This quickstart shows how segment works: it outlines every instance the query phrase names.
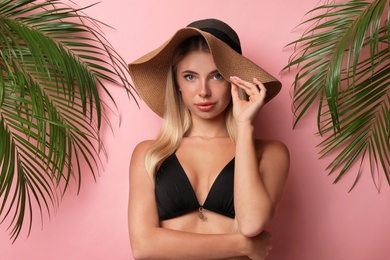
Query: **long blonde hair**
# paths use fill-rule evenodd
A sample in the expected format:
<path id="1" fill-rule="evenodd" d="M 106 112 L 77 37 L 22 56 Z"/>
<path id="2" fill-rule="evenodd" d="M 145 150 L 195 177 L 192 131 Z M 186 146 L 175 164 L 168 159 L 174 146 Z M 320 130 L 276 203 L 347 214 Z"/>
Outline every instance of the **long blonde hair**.
<path id="1" fill-rule="evenodd" d="M 172 65 L 168 72 L 166 85 L 164 119 L 159 136 L 155 140 L 148 151 L 145 158 L 145 165 L 148 172 L 154 182 L 156 172 L 161 162 L 177 150 L 183 138 L 192 126 L 191 114 L 183 103 L 176 81 L 176 73 L 177 65 L 188 53 L 197 51 L 210 52 L 209 48 L 204 38 L 200 36 L 196 36 L 188 39 L 178 46 L 173 59 Z M 232 111 L 232 103 L 230 103 L 225 112 L 225 118 L 227 131 L 234 142 L 236 134 L 236 129 Z"/>

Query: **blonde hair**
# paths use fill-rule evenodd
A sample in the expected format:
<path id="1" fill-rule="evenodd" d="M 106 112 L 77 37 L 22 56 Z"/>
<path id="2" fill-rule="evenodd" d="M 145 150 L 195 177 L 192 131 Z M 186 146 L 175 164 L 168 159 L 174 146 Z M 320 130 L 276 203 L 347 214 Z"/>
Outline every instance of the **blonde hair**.
<path id="1" fill-rule="evenodd" d="M 156 172 L 161 162 L 177 150 L 183 138 L 192 126 L 192 122 L 190 113 L 183 102 L 176 81 L 176 73 L 177 65 L 188 53 L 197 51 L 210 52 L 209 48 L 204 38 L 200 36 L 195 36 L 184 41 L 177 49 L 174 56 L 172 64 L 168 72 L 166 85 L 164 119 L 160 133 L 147 152 L 145 159 L 145 164 L 147 171 L 154 182 Z M 225 112 L 225 118 L 227 130 L 230 137 L 234 142 L 236 135 L 236 129 L 232 109 L 232 103 L 230 103 Z"/>

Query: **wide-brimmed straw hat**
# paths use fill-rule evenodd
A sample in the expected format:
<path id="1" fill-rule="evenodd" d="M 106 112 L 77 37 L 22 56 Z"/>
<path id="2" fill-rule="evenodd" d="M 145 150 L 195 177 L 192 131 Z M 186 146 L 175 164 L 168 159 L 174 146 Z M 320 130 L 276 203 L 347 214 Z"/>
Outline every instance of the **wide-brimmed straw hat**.
<path id="1" fill-rule="evenodd" d="M 266 86 L 267 92 L 265 102 L 268 102 L 277 95 L 281 88 L 281 83 L 275 78 L 263 69 L 241 54 L 241 48 L 239 39 L 235 31 L 228 24 L 216 19 L 205 19 L 191 23 L 186 27 L 179 30 L 167 41 L 158 48 L 129 64 L 129 69 L 132 80 L 138 93 L 147 105 L 157 114 L 162 117 L 165 109 L 165 91 L 167 80 L 167 75 L 173 59 L 174 53 L 178 45 L 188 38 L 195 36 L 203 36 L 208 44 L 213 59 L 220 74 L 227 80 L 232 76 L 237 76 L 247 81 L 252 82 L 253 78 L 256 78 Z"/>

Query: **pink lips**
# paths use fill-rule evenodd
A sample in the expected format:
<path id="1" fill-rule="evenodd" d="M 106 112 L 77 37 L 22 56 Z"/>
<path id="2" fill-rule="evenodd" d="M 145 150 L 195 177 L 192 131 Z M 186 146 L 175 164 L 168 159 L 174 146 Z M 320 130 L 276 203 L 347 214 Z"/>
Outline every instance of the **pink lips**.
<path id="1" fill-rule="evenodd" d="M 200 102 L 195 104 L 198 109 L 202 111 L 208 111 L 214 108 L 215 104 L 214 102 Z"/>

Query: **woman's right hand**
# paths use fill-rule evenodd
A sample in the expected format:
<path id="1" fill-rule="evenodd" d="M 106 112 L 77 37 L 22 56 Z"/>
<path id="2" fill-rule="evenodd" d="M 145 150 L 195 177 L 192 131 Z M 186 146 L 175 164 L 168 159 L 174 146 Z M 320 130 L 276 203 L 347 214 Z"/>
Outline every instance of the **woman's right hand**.
<path id="1" fill-rule="evenodd" d="M 271 238 L 271 234 L 267 231 L 263 231 L 263 232 L 256 236 L 251 238 L 247 237 L 249 246 L 249 252 L 247 255 L 250 259 L 255 260 L 263 260 L 267 257 L 269 253 L 272 248 Z"/>
<path id="2" fill-rule="evenodd" d="M 253 82 L 246 81 L 239 78 L 235 76 L 231 76 L 230 80 L 232 84 L 231 90 L 233 106 L 233 115 L 237 123 L 245 122 L 249 121 L 251 123 L 255 118 L 259 111 L 265 103 L 266 92 L 267 90 L 261 82 L 254 77 Z M 244 100 L 239 97 L 238 88 L 243 89 L 248 96 L 250 100 Z"/>

